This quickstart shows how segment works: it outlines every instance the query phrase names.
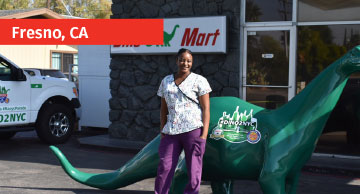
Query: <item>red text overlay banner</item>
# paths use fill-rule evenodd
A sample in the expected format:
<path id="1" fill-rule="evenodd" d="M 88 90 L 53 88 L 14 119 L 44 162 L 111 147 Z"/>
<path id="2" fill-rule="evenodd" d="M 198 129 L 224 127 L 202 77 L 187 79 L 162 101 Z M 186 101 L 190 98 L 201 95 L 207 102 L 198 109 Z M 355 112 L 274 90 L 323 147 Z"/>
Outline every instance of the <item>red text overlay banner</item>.
<path id="1" fill-rule="evenodd" d="M 163 45 L 163 19 L 0 19 L 0 24 L 1 28 L 0 33 L 0 45 Z"/>

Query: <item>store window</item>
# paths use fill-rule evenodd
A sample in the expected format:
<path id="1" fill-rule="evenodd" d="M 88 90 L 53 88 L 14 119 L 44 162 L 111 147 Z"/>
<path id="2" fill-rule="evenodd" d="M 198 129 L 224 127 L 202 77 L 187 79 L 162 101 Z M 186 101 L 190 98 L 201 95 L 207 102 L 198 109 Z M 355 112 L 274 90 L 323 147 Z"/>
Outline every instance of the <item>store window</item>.
<path id="1" fill-rule="evenodd" d="M 248 32 L 247 41 L 247 52 L 246 81 L 247 85 L 246 90 L 246 100 L 256 105 L 270 109 L 274 109 L 286 103 L 288 98 L 289 62 L 289 36 L 290 32 L 286 30 L 279 30 L 275 31 L 261 31 L 253 32 L 255 31 Z"/>
<path id="2" fill-rule="evenodd" d="M 333 21 L 356 21 L 360 20 L 360 14 L 358 14 L 360 11 L 360 1 L 356 0 L 354 1 L 332 0 L 316 0 L 318 1 L 310 0 L 298 0 L 298 22 L 310 22 Z"/>
<path id="3" fill-rule="evenodd" d="M 246 0 L 246 22 L 259 22 L 280 21 L 291 21 L 292 19 L 292 12 L 293 6 L 292 1 L 294 0 Z"/>
<path id="4" fill-rule="evenodd" d="M 297 79 L 297 94 L 314 78 L 329 65 L 339 58 L 349 50 L 355 46 L 360 44 L 360 25 L 324 25 L 322 26 L 299 26 L 298 30 L 297 65 L 296 77 Z"/>
<path id="5" fill-rule="evenodd" d="M 297 94 L 303 89 L 319 74 L 327 67 L 355 46 L 360 44 L 360 25 L 355 24 L 351 25 L 334 25 L 312 26 L 298 26 L 297 59 L 297 69 L 296 73 L 297 89 Z M 358 99 L 360 99 L 360 73 L 353 73 L 348 80 L 336 105 L 332 111 L 324 128 L 323 133 L 319 140 L 316 150 L 316 152 L 322 152 L 346 154 L 359 154 L 358 149 L 351 149 L 356 145 L 360 145 L 360 132 L 359 128 L 360 120 L 360 103 Z"/>
<path id="6" fill-rule="evenodd" d="M 289 31 L 260 31 L 256 32 L 250 32 L 248 36 L 247 57 L 247 65 L 248 63 L 247 72 L 247 83 L 253 85 L 274 85 L 272 86 L 288 85 L 289 57 Z"/>
<path id="7" fill-rule="evenodd" d="M 52 60 L 51 58 L 52 64 L 52 69 L 56 69 L 60 70 L 65 73 L 68 73 L 70 64 L 78 64 L 78 54 L 74 53 L 66 53 L 52 52 Z"/>

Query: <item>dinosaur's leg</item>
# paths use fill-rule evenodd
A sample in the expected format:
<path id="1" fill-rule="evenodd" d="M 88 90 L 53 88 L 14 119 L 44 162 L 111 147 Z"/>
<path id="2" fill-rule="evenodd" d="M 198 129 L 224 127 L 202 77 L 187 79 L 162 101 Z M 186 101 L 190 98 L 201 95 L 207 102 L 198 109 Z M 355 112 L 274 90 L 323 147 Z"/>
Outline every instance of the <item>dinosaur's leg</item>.
<path id="1" fill-rule="evenodd" d="M 288 175 L 286 178 L 286 193 L 289 194 L 296 194 L 298 183 L 298 182 L 300 175 L 300 171 L 291 175 Z"/>
<path id="2" fill-rule="evenodd" d="M 261 188 L 264 194 L 285 194 L 285 179 L 282 177 L 284 176 L 277 175 L 272 171 L 267 171 L 265 172 L 263 171 L 260 176 L 259 181 Z"/>
<path id="3" fill-rule="evenodd" d="M 211 181 L 211 186 L 213 194 L 232 194 L 233 192 L 233 181 L 231 180 L 224 180 L 220 181 Z"/>
<path id="4" fill-rule="evenodd" d="M 281 149 L 280 151 L 276 149 L 268 149 L 268 150 L 265 148 L 264 164 L 259 177 L 259 182 L 261 187 L 264 194 L 285 194 L 285 185 L 286 169 L 281 164 L 280 160 L 285 159 L 281 157 L 280 158 L 279 153 L 281 153 Z"/>

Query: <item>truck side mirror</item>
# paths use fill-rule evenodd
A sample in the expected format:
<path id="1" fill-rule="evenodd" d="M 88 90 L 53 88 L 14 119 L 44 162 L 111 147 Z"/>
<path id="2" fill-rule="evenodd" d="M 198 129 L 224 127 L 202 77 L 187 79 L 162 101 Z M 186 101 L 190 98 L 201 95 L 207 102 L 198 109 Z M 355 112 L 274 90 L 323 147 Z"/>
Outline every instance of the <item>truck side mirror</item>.
<path id="1" fill-rule="evenodd" d="M 16 80 L 19 81 L 26 81 L 26 77 L 22 69 L 16 69 Z"/>

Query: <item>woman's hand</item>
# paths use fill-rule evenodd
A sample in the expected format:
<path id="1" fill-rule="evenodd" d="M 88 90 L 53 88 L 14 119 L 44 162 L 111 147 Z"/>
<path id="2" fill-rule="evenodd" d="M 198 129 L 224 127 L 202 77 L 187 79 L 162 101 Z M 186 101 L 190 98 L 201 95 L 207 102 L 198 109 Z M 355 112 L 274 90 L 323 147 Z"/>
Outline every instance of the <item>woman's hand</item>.
<path id="1" fill-rule="evenodd" d="M 202 136 L 204 135 L 200 136 L 200 138 L 206 140 L 207 138 L 206 134 L 205 136 Z"/>

